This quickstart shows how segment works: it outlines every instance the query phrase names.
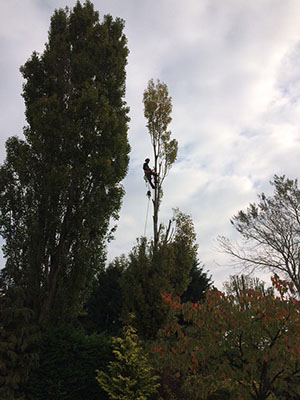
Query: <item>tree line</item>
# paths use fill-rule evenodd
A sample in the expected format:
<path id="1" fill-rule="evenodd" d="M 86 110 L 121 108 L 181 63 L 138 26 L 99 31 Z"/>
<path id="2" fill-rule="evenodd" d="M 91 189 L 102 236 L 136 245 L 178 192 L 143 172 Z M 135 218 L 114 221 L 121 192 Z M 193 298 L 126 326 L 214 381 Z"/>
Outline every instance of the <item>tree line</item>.
<path id="1" fill-rule="evenodd" d="M 163 197 L 163 184 L 177 157 L 178 145 L 168 127 L 171 121 L 172 101 L 165 83 L 151 79 L 143 95 L 144 113 L 153 153 L 155 184 L 149 195 L 153 208 L 153 238 L 140 237 L 128 255 L 122 254 L 107 265 L 106 246 L 113 237 L 110 220 L 117 220 L 124 194 L 121 182 L 127 173 L 130 150 L 128 139 L 129 109 L 125 101 L 127 56 L 129 52 L 122 19 L 106 15 L 101 22 L 90 0 L 82 4 L 78 1 L 73 9 L 57 9 L 51 19 L 48 41 L 42 54 L 34 53 L 20 69 L 24 79 L 23 94 L 27 125 L 23 128 L 24 140 L 14 136 L 6 141 L 6 158 L 0 169 L 0 233 L 4 241 L 5 265 L 0 272 L 0 399 L 62 399 L 219 399 L 224 398 L 265 399 L 298 398 L 300 343 L 298 331 L 299 257 L 298 253 L 300 192 L 296 180 L 274 176 L 274 196 L 260 195 L 259 202 L 233 216 L 232 223 L 247 243 L 237 247 L 224 237 L 219 239 L 223 249 L 242 264 L 274 271 L 273 288 L 266 288 L 262 282 L 248 277 L 233 277 L 222 292 L 215 289 L 198 256 L 198 247 L 192 217 L 175 208 L 166 226 L 159 221 L 159 212 Z"/>

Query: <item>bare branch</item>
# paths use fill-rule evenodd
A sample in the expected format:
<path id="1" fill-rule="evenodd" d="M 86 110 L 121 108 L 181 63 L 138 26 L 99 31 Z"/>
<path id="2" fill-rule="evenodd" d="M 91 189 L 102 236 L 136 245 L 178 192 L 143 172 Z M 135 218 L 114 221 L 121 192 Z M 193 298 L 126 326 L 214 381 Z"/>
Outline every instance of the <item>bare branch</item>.
<path id="1" fill-rule="evenodd" d="M 293 181 L 282 177 L 275 176 L 272 184 L 275 188 L 273 197 L 266 197 L 263 193 L 259 197 L 260 202 L 257 204 L 250 204 L 246 211 L 241 211 L 232 218 L 231 222 L 236 229 L 241 235 L 243 239 L 241 243 L 234 243 L 224 237 L 218 237 L 219 249 L 231 257 L 234 263 L 247 269 L 251 268 L 256 269 L 258 268 L 280 273 L 286 276 L 293 282 L 300 293 L 300 192 L 297 185 L 297 180 Z"/>

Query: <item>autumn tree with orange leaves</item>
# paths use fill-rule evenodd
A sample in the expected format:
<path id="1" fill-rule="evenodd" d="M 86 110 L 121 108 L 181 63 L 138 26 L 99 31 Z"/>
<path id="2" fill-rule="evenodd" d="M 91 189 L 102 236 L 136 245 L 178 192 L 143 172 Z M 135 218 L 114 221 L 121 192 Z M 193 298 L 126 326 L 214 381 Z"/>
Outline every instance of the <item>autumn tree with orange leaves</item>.
<path id="1" fill-rule="evenodd" d="M 264 295 L 259 290 L 249 289 L 240 292 L 239 297 L 228 295 L 216 289 L 210 290 L 204 303 L 182 303 L 168 295 L 164 295 L 164 301 L 173 310 L 174 318 L 161 333 L 161 340 L 153 347 L 162 376 L 168 371 L 181 384 L 181 392 L 180 396 L 192 400 L 217 399 L 226 398 L 250 400 L 299 399 L 300 393 L 300 304 L 293 294 L 293 285 L 274 276 L 271 281 L 275 290 Z"/>

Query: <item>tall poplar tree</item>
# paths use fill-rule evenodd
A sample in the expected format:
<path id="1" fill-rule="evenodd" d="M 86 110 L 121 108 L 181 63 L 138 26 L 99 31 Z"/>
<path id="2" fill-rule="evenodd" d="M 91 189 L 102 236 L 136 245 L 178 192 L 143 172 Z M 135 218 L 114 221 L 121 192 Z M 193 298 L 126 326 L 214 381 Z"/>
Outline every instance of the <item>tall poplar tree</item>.
<path id="1" fill-rule="evenodd" d="M 171 117 L 172 107 L 172 100 L 168 92 L 168 88 L 166 84 L 157 80 L 156 84 L 152 78 L 148 83 L 147 89 L 144 92 L 143 100 L 144 104 L 144 115 L 147 120 L 147 126 L 151 140 L 153 150 L 154 162 L 154 169 L 157 175 L 155 178 L 156 183 L 154 191 L 153 208 L 154 247 L 157 248 L 160 236 L 162 225 L 159 225 L 158 218 L 159 209 L 162 196 L 162 185 L 177 156 L 178 147 L 178 143 L 176 139 L 171 139 L 171 132 L 167 129 L 172 119 Z"/>
<path id="2" fill-rule="evenodd" d="M 23 293 L 24 306 L 34 311 L 35 320 L 42 324 L 51 321 L 57 323 L 76 315 L 89 288 L 91 279 L 105 256 L 105 241 L 109 234 L 110 217 L 117 218 L 124 191 L 120 183 L 127 173 L 129 146 L 127 137 L 128 109 L 124 101 L 125 89 L 125 69 L 128 52 L 126 38 L 123 33 L 124 21 L 106 15 L 102 23 L 90 0 L 82 4 L 78 1 L 72 10 L 56 10 L 51 20 L 48 40 L 44 52 L 40 55 L 35 52 L 21 69 L 24 79 L 23 96 L 25 101 L 27 125 L 24 129 L 25 141 L 13 136 L 6 143 L 7 157 L 0 170 L 0 224 L 1 234 L 5 241 L 4 252 L 6 264 L 0 275 L 7 292 L 16 289 Z"/>

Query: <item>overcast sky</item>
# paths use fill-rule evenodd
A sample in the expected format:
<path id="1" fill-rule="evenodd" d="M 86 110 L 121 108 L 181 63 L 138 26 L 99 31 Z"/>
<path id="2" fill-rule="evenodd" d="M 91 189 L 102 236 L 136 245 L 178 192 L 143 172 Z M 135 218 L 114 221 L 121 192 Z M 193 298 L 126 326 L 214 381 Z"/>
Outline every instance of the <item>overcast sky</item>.
<path id="1" fill-rule="evenodd" d="M 216 237 L 221 234 L 233 239 L 235 235 L 229 219 L 238 211 L 257 199 L 258 192 L 272 193 L 269 183 L 274 174 L 297 178 L 299 174 L 300 134 L 300 0 L 95 0 L 94 4 L 101 17 L 107 13 L 125 20 L 125 32 L 130 52 L 127 69 L 127 101 L 130 111 L 129 138 L 132 150 L 128 174 L 123 183 L 126 191 L 115 241 L 109 244 L 108 259 L 129 251 L 135 243 L 136 238 L 144 233 L 147 204 L 146 189 L 142 172 L 142 164 L 146 156 L 152 157 L 152 150 L 143 112 L 142 95 L 150 78 L 159 79 L 168 85 L 173 104 L 171 131 L 180 144 L 178 158 L 165 182 L 161 219 L 165 223 L 172 214 L 172 208 L 177 207 L 182 211 L 191 215 L 195 224 L 200 258 L 218 287 L 235 272 L 228 264 L 228 259 L 216 250 Z M 23 100 L 20 95 L 22 90 L 22 79 L 19 69 L 35 50 L 41 53 L 44 49 L 51 16 L 56 8 L 74 7 L 74 0 L 0 0 L 0 41 L 2 60 L 0 67 L 0 135 L 0 160 L 4 160 L 6 138 L 13 135 L 21 136 L 25 124 Z M 147 235 L 151 235 L 151 214 L 148 220 Z"/>

